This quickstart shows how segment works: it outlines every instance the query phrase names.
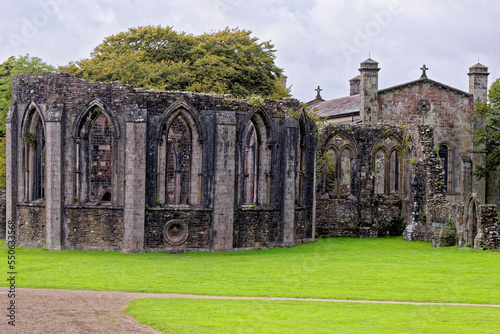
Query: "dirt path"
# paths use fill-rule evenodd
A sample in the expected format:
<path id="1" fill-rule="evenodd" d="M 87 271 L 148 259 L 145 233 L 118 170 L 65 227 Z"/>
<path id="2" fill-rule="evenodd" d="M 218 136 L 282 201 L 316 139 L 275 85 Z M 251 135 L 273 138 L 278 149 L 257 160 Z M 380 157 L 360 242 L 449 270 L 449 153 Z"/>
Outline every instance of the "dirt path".
<path id="1" fill-rule="evenodd" d="M 139 298 L 188 298 L 233 299 L 286 300 L 294 300 L 328 302 L 384 303 L 396 304 L 461 306 L 500 307 L 500 305 L 474 304 L 442 303 L 395 302 L 381 301 L 374 301 L 318 299 L 278 298 L 250 297 L 231 297 L 144 293 L 110 292 L 71 290 L 27 289 L 16 289 L 16 325 L 14 331 L 12 326 L 7 325 L 7 319 L 2 310 L 1 314 L 0 333 L 50 334 L 54 333 L 61 334 L 85 334 L 102 333 L 111 334 L 132 333 L 137 334 L 158 332 L 146 326 L 138 324 L 134 319 L 126 315 L 123 311 L 131 300 Z M 8 304 L 7 292 L 4 287 L 0 292 L 0 309 L 5 309 Z"/>

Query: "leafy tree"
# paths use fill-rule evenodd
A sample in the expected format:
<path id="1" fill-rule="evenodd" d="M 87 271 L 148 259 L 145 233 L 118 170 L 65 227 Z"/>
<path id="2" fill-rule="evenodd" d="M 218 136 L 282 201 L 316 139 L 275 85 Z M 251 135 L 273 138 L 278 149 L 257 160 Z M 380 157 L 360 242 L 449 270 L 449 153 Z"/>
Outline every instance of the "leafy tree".
<path id="1" fill-rule="evenodd" d="M 259 42 L 258 38 L 251 37 L 251 31 L 227 28 L 223 30 L 195 36 L 174 31 L 171 27 L 151 26 L 130 28 L 128 31 L 107 37 L 93 51 L 90 58 L 68 64 L 59 69 L 81 78 L 94 81 L 112 81 L 117 80 L 139 87 L 166 90 L 184 90 L 198 92 L 223 94 L 230 93 L 238 97 L 257 95 L 273 98 L 289 97 L 289 90 L 282 86 L 282 76 L 283 70 L 274 64 L 275 51 L 271 42 Z"/>
<path id="2" fill-rule="evenodd" d="M 476 165 L 475 175 L 479 178 L 487 177 L 488 175 L 500 173 L 500 77 L 492 84 L 488 93 L 488 101 L 477 106 L 477 115 L 485 119 L 485 125 L 477 129 L 474 133 L 474 143 L 482 148 L 481 153 L 485 153 L 482 164 Z"/>
<path id="3" fill-rule="evenodd" d="M 5 189 L 6 184 L 6 157 L 5 134 L 5 121 L 9 105 L 11 104 L 12 84 L 12 76 L 20 74 L 30 74 L 50 71 L 54 71 L 55 68 L 45 63 L 39 58 L 28 55 L 16 57 L 12 56 L 6 61 L 0 64 L 0 188 Z"/>

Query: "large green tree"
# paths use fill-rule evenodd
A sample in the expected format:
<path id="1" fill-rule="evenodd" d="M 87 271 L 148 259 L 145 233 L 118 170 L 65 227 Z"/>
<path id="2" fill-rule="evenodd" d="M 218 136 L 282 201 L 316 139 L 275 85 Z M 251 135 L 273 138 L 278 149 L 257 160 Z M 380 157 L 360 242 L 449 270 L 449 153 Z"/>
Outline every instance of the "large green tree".
<path id="1" fill-rule="evenodd" d="M 480 179 L 492 174 L 500 174 L 500 77 L 491 86 L 488 93 L 488 101 L 477 106 L 477 114 L 485 120 L 485 124 L 474 132 L 474 140 L 475 144 L 482 148 L 480 152 L 484 153 L 482 164 L 476 165 L 475 175 Z"/>
<path id="2" fill-rule="evenodd" d="M 174 31 L 171 27 L 151 26 L 131 28 L 127 31 L 108 37 L 92 51 L 90 58 L 71 63 L 59 69 L 81 78 L 94 81 L 112 81 L 117 80 L 138 87 L 165 90 L 182 90 L 207 93 L 232 94 L 238 97 L 257 95 L 273 98 L 281 98 L 289 96 L 289 90 L 282 86 L 283 70 L 274 64 L 275 51 L 271 42 L 259 42 L 258 38 L 251 36 L 251 31 L 227 28 L 223 30 L 195 36 Z"/>
<path id="3" fill-rule="evenodd" d="M 6 165 L 5 140 L 5 121 L 9 106 L 11 102 L 12 86 L 12 76 L 20 74 L 30 74 L 50 71 L 54 71 L 55 68 L 45 63 L 39 58 L 26 55 L 25 56 L 11 57 L 0 65 L 0 188 L 5 190 L 6 176 L 5 169 Z"/>

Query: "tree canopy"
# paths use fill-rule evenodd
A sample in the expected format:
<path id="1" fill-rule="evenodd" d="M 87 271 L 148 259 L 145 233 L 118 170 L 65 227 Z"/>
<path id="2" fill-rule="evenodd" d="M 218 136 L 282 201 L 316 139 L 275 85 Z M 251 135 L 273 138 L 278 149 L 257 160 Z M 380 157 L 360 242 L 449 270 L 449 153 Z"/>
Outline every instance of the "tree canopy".
<path id="1" fill-rule="evenodd" d="M 197 36 L 175 31 L 170 27 L 152 26 L 142 26 L 106 38 L 93 51 L 90 58 L 77 61 L 61 67 L 59 69 L 81 78 L 93 81 L 120 81 L 138 87 L 165 90 L 182 90 L 205 93 L 232 94 L 241 98 L 256 95 L 272 98 L 282 98 L 290 95 L 289 90 L 282 85 L 283 77 L 283 70 L 275 65 L 274 46 L 269 42 L 260 42 L 258 38 L 251 36 L 252 31 L 236 29 L 226 29 Z"/>
<path id="2" fill-rule="evenodd" d="M 479 178 L 484 178 L 491 174 L 500 174 L 500 77 L 491 86 L 488 93 L 488 101 L 478 105 L 477 110 L 478 116 L 485 119 L 485 125 L 477 129 L 474 133 L 474 143 L 482 148 L 480 152 L 484 153 L 482 164 L 476 165 L 475 175 Z"/>
<path id="3" fill-rule="evenodd" d="M 5 189 L 5 182 L 6 173 L 5 169 L 6 165 L 5 146 L 5 121 L 9 105 L 11 104 L 12 84 L 12 76 L 20 74 L 30 74 L 50 71 L 54 71 L 55 68 L 45 63 L 39 58 L 28 55 L 16 57 L 12 56 L 6 61 L 0 64 L 0 188 Z"/>

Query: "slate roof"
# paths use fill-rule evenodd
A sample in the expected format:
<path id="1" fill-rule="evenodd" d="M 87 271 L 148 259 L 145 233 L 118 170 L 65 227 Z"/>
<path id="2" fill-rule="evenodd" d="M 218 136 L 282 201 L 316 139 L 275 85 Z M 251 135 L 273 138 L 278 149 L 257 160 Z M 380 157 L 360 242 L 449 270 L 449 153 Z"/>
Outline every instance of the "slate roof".
<path id="1" fill-rule="evenodd" d="M 355 95 L 325 101 L 317 104 L 313 107 L 314 112 L 319 116 L 323 118 L 334 118 L 341 117 L 350 116 L 354 114 L 359 114 L 360 97 L 359 93 Z"/>

